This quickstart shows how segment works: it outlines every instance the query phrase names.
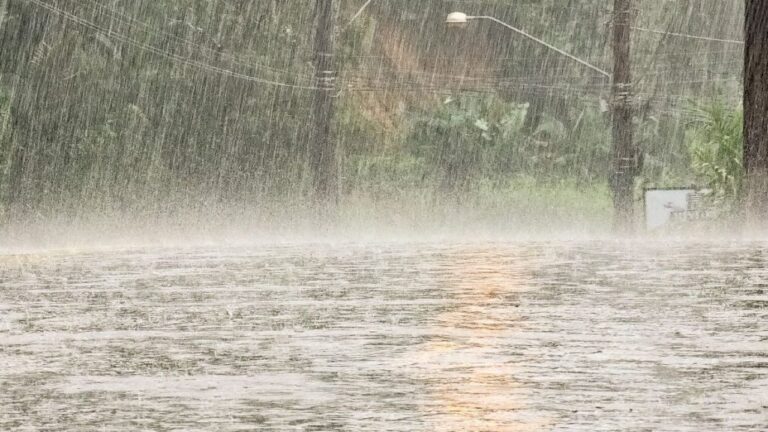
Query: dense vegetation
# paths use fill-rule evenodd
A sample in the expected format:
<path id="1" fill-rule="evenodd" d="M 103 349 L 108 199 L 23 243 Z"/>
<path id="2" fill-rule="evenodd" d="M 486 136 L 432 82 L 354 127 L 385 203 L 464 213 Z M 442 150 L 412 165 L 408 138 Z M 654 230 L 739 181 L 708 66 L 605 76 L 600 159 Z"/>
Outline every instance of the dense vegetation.
<path id="1" fill-rule="evenodd" d="M 114 1 L 0 0 L 0 191 L 2 217 L 25 218 L 61 212 L 163 212 L 170 209 L 215 207 L 236 202 L 257 206 L 276 199 L 300 202 L 307 192 L 306 150 L 311 138 L 309 108 L 314 84 L 311 63 L 312 9 L 306 1 L 164 0 L 124 0 Z M 340 147 L 342 200 L 432 204 L 445 198 L 473 204 L 539 207 L 525 191 L 537 188 L 566 191 L 557 198 L 562 205 L 590 201 L 593 211 L 607 212 L 610 147 L 609 84 L 604 78 L 497 26 L 479 22 L 466 30 L 450 31 L 441 22 L 448 11 L 461 8 L 472 14 L 494 15 L 610 71 L 609 35 L 611 11 L 604 0 L 475 1 L 469 2 L 377 0 L 353 23 L 347 22 L 365 1 L 339 1 L 337 51 L 341 71 L 334 136 Z M 740 197 L 739 135 L 733 129 L 738 118 L 742 49 L 738 44 L 701 40 L 637 30 L 633 36 L 637 139 L 645 154 L 642 185 L 708 185 L 728 200 Z M 744 8 L 739 0 L 638 0 L 637 28 L 739 40 Z"/>

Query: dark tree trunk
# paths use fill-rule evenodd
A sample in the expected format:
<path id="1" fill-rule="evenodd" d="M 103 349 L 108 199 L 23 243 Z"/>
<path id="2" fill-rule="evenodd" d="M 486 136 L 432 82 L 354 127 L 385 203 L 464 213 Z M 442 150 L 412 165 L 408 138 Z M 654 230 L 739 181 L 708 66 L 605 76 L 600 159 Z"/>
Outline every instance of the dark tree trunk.
<path id="1" fill-rule="evenodd" d="M 7 0 L 0 0 L 0 26 L 2 26 L 5 18 L 7 7 Z"/>
<path id="2" fill-rule="evenodd" d="M 753 229 L 768 230 L 766 218 L 768 214 L 768 0 L 747 0 L 746 4 L 744 90 L 744 113 L 745 117 L 744 134 L 745 143 L 744 152 L 744 162 L 746 173 L 746 211 L 749 224 Z"/>
<path id="3" fill-rule="evenodd" d="M 310 165 L 312 170 L 314 199 L 320 204 L 333 204 L 337 199 L 337 179 L 336 144 L 332 137 L 332 122 L 334 114 L 334 97 L 336 76 L 334 56 L 334 39 L 335 17 L 334 0 L 316 0 L 316 29 L 314 41 L 316 84 L 320 89 L 316 91 L 313 108 L 314 127 L 309 151 Z"/>
<path id="4" fill-rule="evenodd" d="M 614 0 L 613 45 L 614 64 L 612 93 L 613 99 L 613 157 L 611 181 L 614 203 L 614 228 L 617 233 L 624 234 L 632 233 L 635 221 L 634 210 L 634 180 L 637 174 L 638 166 L 638 156 L 633 143 L 632 101 L 631 48 L 631 0 Z"/>

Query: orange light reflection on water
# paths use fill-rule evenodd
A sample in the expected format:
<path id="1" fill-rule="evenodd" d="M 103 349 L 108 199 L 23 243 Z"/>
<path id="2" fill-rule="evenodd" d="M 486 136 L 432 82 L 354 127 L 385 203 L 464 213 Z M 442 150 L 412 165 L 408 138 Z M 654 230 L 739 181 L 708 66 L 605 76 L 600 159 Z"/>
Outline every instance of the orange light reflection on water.
<path id="1" fill-rule="evenodd" d="M 520 370 L 509 355 L 506 359 L 499 344 L 521 330 L 524 324 L 519 313 L 519 296 L 530 279 L 532 270 L 524 257 L 512 256 L 501 251 L 465 250 L 449 255 L 453 261 L 446 263 L 445 280 L 441 281 L 448 292 L 455 292 L 456 306 L 436 317 L 437 326 L 432 333 L 441 336 L 426 344 L 426 349 L 421 353 L 419 362 L 429 378 L 430 398 L 428 405 L 430 422 L 435 430 L 499 431 L 520 432 L 546 430 L 553 422 L 547 419 L 525 417 L 527 389 L 514 380 Z"/>

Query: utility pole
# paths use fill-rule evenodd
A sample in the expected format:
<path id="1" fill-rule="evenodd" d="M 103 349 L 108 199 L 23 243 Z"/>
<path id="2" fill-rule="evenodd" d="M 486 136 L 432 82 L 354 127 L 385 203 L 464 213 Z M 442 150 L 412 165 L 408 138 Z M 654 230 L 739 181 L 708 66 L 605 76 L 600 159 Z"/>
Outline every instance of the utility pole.
<path id="1" fill-rule="evenodd" d="M 768 81 L 766 77 L 768 73 L 768 3 L 764 0 L 746 0 L 745 38 L 744 95 L 744 156 L 747 222 L 750 229 L 759 231 L 768 232 Z"/>
<path id="2" fill-rule="evenodd" d="M 614 210 L 614 230 L 619 234 L 632 234 L 634 230 L 635 219 L 634 208 L 634 182 L 639 169 L 639 158 L 633 142 L 632 87 L 631 60 L 631 34 L 632 0 L 614 0 L 613 35 L 613 52 L 614 62 L 612 92 L 613 116 L 613 128 L 612 132 L 613 146 L 611 185 L 613 194 Z"/>
<path id="3" fill-rule="evenodd" d="M 315 94 L 313 106 L 313 127 L 310 140 L 309 151 L 309 163 L 312 173 L 313 198 L 317 204 L 328 205 L 336 204 L 338 197 L 337 183 L 338 179 L 336 156 L 336 144 L 332 136 L 332 123 L 334 115 L 334 100 L 336 85 L 336 78 L 334 50 L 335 15 L 334 0 L 315 0 L 315 11 L 316 27 L 314 41 L 314 64 L 317 90 Z"/>
<path id="4" fill-rule="evenodd" d="M 7 0 L 0 0 L 0 29 L 2 29 L 5 19 L 6 12 L 7 8 Z"/>

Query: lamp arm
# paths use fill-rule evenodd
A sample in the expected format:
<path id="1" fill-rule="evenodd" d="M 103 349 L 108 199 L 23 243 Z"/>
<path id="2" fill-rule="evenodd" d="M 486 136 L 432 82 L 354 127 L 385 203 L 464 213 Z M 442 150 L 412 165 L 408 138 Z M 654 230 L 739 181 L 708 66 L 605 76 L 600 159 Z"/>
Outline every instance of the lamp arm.
<path id="1" fill-rule="evenodd" d="M 590 69 L 599 73 L 607 78 L 612 79 L 613 75 L 587 62 L 546 42 L 527 33 L 491 16 L 468 16 L 467 19 L 484 19 L 492 21 L 505 27 L 513 31 L 550 49 L 557 52 L 562 55 L 567 57 L 572 60 Z"/>

